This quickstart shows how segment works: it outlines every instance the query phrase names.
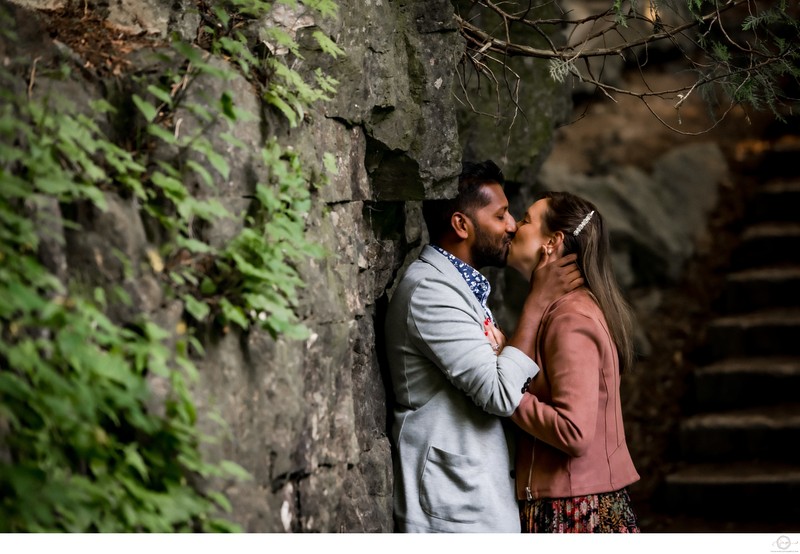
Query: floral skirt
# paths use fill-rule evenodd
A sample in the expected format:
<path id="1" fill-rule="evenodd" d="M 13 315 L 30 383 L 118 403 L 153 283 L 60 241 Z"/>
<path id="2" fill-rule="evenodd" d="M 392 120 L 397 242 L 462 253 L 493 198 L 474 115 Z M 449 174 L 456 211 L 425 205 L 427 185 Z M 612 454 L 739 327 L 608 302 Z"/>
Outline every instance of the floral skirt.
<path id="1" fill-rule="evenodd" d="M 640 533 L 627 490 L 624 488 L 618 491 L 568 498 L 545 498 L 522 502 L 520 514 L 523 533 Z"/>

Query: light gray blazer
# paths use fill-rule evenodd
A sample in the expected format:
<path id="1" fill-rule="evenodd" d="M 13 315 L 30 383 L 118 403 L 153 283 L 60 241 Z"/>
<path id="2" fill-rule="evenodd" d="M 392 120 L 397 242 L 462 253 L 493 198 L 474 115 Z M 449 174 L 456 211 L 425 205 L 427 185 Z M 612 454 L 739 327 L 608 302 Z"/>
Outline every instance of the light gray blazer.
<path id="1" fill-rule="evenodd" d="M 517 348 L 506 347 L 499 357 L 495 355 L 483 331 L 484 310 L 456 268 L 441 253 L 426 245 L 418 259 L 410 265 L 389 302 L 386 324 L 386 345 L 395 398 L 393 427 L 394 453 L 394 512 L 398 530 L 404 532 L 519 532 L 520 527 L 513 475 L 513 458 L 502 417 L 510 416 L 519 404 L 525 382 L 539 371 L 537 365 Z"/>

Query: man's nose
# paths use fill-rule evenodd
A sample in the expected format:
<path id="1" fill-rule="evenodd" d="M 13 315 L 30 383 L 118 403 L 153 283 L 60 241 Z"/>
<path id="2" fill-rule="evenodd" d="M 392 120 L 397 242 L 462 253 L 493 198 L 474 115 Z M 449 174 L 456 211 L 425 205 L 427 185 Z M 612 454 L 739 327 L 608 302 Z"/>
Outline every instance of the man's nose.
<path id="1" fill-rule="evenodd" d="M 518 225 L 514 218 L 509 214 L 508 213 L 507 220 L 508 218 L 507 225 L 507 232 L 514 234 L 516 233 L 518 226 Z"/>

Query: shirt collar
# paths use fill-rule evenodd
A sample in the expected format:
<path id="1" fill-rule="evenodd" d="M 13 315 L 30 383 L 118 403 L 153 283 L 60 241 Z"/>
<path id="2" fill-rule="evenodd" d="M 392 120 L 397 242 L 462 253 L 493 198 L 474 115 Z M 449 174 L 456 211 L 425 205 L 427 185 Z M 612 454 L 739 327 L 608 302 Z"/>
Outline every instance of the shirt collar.
<path id="1" fill-rule="evenodd" d="M 437 245 L 430 245 L 436 250 L 448 259 L 454 265 L 484 309 L 487 316 L 494 323 L 494 318 L 487 304 L 488 298 L 491 291 L 491 287 L 489 281 L 479 271 Z"/>

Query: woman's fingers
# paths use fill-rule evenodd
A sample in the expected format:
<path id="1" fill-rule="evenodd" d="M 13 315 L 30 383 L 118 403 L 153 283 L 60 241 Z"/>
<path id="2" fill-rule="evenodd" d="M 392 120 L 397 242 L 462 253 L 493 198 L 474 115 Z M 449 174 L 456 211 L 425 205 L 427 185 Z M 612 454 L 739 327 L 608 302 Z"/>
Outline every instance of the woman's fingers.
<path id="1" fill-rule="evenodd" d="M 499 353 L 505 345 L 506 339 L 501 330 L 497 328 L 491 320 L 488 317 L 484 322 L 484 332 L 490 344 L 495 352 Z"/>

